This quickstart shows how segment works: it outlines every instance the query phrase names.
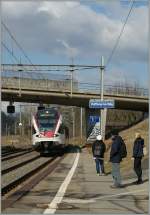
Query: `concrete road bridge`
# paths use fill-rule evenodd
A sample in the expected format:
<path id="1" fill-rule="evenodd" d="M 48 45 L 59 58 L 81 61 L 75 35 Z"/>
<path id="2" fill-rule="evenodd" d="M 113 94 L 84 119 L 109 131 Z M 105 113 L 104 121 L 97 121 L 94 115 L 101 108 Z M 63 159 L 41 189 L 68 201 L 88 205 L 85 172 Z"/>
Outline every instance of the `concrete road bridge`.
<path id="1" fill-rule="evenodd" d="M 58 104 L 63 105 L 83 107 L 88 108 L 90 99 L 100 99 L 100 87 L 98 84 L 84 83 L 80 83 L 69 75 L 59 75 L 47 73 L 39 72 L 41 71 L 36 72 L 31 70 L 32 66 L 28 66 L 25 72 L 23 66 L 20 67 L 16 65 L 2 65 L 2 90 L 1 88 L 2 96 L 2 100 L 5 101 L 26 102 L 33 103 L 37 103 Z M 139 111 L 148 112 L 148 90 L 146 89 L 134 87 L 128 87 L 116 86 L 104 85 L 104 99 L 115 99 L 115 108 L 118 109 L 132 110 Z"/>

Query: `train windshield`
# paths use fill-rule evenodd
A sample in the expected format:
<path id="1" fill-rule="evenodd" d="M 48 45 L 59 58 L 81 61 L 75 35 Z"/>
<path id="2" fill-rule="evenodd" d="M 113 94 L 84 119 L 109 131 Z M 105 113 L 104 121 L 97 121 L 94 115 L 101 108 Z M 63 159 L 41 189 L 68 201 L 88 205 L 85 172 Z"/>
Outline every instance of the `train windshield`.
<path id="1" fill-rule="evenodd" d="M 49 113 L 42 113 L 38 114 L 38 118 L 39 130 L 42 131 L 47 131 L 54 130 L 56 126 L 57 121 L 57 117 L 56 113 L 51 113 L 47 112 Z"/>

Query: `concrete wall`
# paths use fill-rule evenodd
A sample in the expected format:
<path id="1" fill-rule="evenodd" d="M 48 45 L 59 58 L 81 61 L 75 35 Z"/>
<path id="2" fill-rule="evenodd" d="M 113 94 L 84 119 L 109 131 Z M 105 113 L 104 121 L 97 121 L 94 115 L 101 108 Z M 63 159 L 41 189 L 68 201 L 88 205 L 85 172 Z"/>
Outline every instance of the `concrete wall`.
<path id="1" fill-rule="evenodd" d="M 2 87 L 5 88 L 5 87 L 12 88 L 17 88 L 21 87 L 21 89 L 38 89 L 45 90 L 66 90 L 70 91 L 71 87 L 71 83 L 70 80 L 38 80 L 28 79 L 26 78 L 18 80 L 20 79 L 18 78 L 8 78 L 2 77 Z M 78 88 L 78 84 L 77 82 L 73 82 L 73 90 L 77 90 Z"/>

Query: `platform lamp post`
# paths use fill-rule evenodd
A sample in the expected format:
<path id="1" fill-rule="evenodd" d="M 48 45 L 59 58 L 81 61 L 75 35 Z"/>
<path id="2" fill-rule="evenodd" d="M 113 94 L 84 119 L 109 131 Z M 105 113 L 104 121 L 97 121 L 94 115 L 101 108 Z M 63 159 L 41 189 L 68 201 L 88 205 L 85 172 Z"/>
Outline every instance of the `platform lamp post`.
<path id="1" fill-rule="evenodd" d="M 19 118 L 19 122 L 20 134 L 20 138 L 22 135 L 22 117 L 21 108 L 21 104 L 20 107 Z"/>
<path id="2" fill-rule="evenodd" d="M 100 100 L 103 101 L 103 96 L 104 98 L 103 94 L 104 96 L 104 77 L 103 79 L 104 73 L 104 68 L 105 70 L 104 62 L 104 58 L 102 55 L 101 59 L 100 72 Z M 103 111 L 101 108 L 100 113 L 100 132 L 103 138 L 104 138 L 103 135 L 103 122 L 104 124 L 103 119 Z"/>

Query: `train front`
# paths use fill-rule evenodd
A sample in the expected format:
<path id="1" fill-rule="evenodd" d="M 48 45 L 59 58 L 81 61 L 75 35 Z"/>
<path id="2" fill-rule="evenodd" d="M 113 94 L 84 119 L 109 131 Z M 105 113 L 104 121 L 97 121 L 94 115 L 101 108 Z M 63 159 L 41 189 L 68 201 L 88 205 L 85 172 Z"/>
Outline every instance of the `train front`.
<path id="1" fill-rule="evenodd" d="M 39 110 L 35 116 L 34 115 L 32 119 L 33 131 L 33 146 L 35 150 L 41 153 L 48 153 L 58 149 L 60 150 L 61 149 L 64 147 L 65 139 L 65 135 L 63 129 L 62 121 L 62 117 L 58 112 L 58 111 L 52 108 L 46 108 L 48 109 L 40 110 Z"/>

